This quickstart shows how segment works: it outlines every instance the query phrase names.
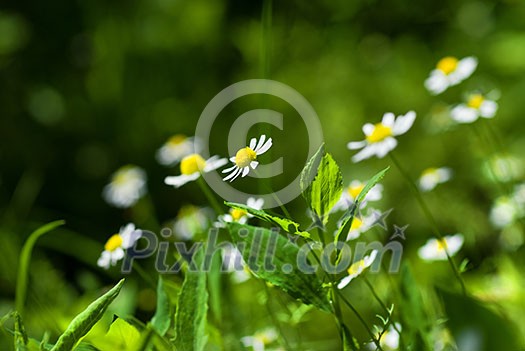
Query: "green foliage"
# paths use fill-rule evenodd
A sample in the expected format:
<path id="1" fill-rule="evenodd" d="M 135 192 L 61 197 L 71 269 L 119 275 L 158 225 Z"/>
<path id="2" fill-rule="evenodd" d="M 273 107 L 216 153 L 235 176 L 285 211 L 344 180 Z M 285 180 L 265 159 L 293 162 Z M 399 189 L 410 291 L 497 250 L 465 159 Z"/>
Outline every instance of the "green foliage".
<path id="1" fill-rule="evenodd" d="M 111 325 L 107 333 L 103 337 L 99 337 L 92 341 L 92 343 L 97 349 L 102 350 L 136 351 L 141 337 L 140 332 L 133 325 L 118 317 Z"/>
<path id="2" fill-rule="evenodd" d="M 175 321 L 176 337 L 175 342 L 177 349 L 185 351 L 202 351 L 205 347 L 207 338 L 206 331 L 208 303 L 208 292 L 206 288 L 207 274 L 202 268 L 204 257 L 204 250 L 201 246 L 194 254 L 190 266 L 186 272 L 184 281 L 178 299 L 178 305 L 175 317 Z"/>
<path id="3" fill-rule="evenodd" d="M 152 326 L 159 335 L 164 336 L 168 330 L 170 326 L 173 313 L 172 306 L 169 300 L 169 298 L 164 286 L 164 280 L 161 275 L 159 275 L 157 285 L 157 299 L 156 310 L 154 315 L 151 321 Z"/>
<path id="4" fill-rule="evenodd" d="M 242 204 L 233 203 L 229 202 L 225 202 L 225 204 L 233 208 L 239 209 L 247 212 L 255 217 L 263 220 L 277 225 L 287 232 L 291 234 L 299 235 L 304 238 L 310 238 L 310 234 L 307 232 L 299 230 L 299 224 L 290 219 L 277 216 L 269 214 L 266 211 L 254 209 Z"/>
<path id="5" fill-rule="evenodd" d="M 311 210 L 317 218 L 321 220 L 323 224 L 327 223 L 329 214 L 331 210 L 336 203 L 340 199 L 343 187 L 342 175 L 340 171 L 339 167 L 330 154 L 324 152 L 324 143 L 305 166 L 302 172 L 300 181 L 302 194 Z"/>
<path id="6" fill-rule="evenodd" d="M 25 330 L 24 326 L 22 322 L 22 319 L 19 313 L 16 312 L 14 313 L 15 323 L 14 346 L 16 351 L 25 351 L 28 343 L 28 337 Z"/>
<path id="7" fill-rule="evenodd" d="M 62 351 L 71 350 L 83 336 L 87 334 L 91 328 L 95 325 L 102 316 L 107 308 L 118 295 L 124 283 L 124 278 L 111 289 L 92 303 L 82 312 L 73 319 L 65 331 L 59 338 L 52 351 Z"/>
<path id="8" fill-rule="evenodd" d="M 297 263 L 299 252 L 299 248 L 284 237 L 273 231 L 267 229 L 233 222 L 229 224 L 229 230 L 234 242 L 242 254 L 245 261 L 256 276 L 282 289 L 295 299 L 299 299 L 306 304 L 311 304 L 326 312 L 332 312 L 332 308 L 322 287 L 322 283 L 316 275 L 302 272 Z"/>

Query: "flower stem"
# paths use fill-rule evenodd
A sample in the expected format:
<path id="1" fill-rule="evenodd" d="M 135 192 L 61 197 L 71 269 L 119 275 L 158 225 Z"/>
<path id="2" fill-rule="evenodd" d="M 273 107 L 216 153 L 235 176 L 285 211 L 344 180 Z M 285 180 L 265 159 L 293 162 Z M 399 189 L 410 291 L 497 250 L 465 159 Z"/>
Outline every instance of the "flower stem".
<path id="1" fill-rule="evenodd" d="M 197 184 L 198 182 L 199 186 L 206 197 L 208 201 L 218 216 L 224 212 L 222 208 L 205 181 L 204 180 L 202 176 L 197 179 Z"/>
<path id="2" fill-rule="evenodd" d="M 436 221 L 432 213 L 426 204 L 416 184 L 412 179 L 408 173 L 401 165 L 391 151 L 389 155 L 392 161 L 396 167 L 405 179 L 413 193 L 420 207 L 430 223 L 433 232 L 435 236 L 438 240 L 443 240 L 443 237 L 440 232 Z M 466 295 L 467 293 L 466 287 L 462 277 L 457 266 L 454 261 L 451 257 L 445 245 L 444 249 L 449 263 L 457 279 L 460 284 L 463 294 Z"/>

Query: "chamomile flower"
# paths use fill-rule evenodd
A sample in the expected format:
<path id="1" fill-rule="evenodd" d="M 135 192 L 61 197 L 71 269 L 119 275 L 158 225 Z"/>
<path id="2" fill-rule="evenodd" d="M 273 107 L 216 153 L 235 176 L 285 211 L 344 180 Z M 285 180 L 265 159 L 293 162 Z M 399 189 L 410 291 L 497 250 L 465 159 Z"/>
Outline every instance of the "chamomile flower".
<path id="1" fill-rule="evenodd" d="M 389 328 L 382 334 L 379 340 L 380 345 L 382 349 L 386 351 L 386 350 L 391 351 L 398 350 L 400 336 L 397 330 L 401 330 L 401 326 L 399 323 L 395 323 L 395 329 L 394 325 L 390 324 Z M 376 345 L 373 341 L 367 344 L 367 348 L 370 350 L 376 350 Z"/>
<path id="2" fill-rule="evenodd" d="M 178 134 L 171 137 L 166 141 L 162 147 L 157 150 L 156 154 L 156 158 L 159 163 L 165 166 L 172 166 L 177 164 L 185 157 L 191 154 L 201 152 L 201 144 L 197 138 L 191 137 L 187 137 L 181 134 Z"/>
<path id="3" fill-rule="evenodd" d="M 264 329 L 257 332 L 251 336 L 246 336 L 241 338 L 241 341 L 245 347 L 251 347 L 255 351 L 264 351 L 266 347 L 277 340 L 278 336 L 277 332 L 274 328 L 270 327 Z"/>
<path id="4" fill-rule="evenodd" d="M 142 231 L 135 228 L 134 223 L 130 223 L 125 226 L 121 227 L 119 233 L 112 235 L 107 241 L 104 247 L 104 250 L 97 262 L 97 265 L 108 270 L 109 267 L 114 265 L 125 256 L 125 250 L 133 246 L 138 239 L 142 236 Z"/>
<path id="5" fill-rule="evenodd" d="M 219 216 L 219 226 L 224 223 L 239 222 L 237 223 L 245 224 L 249 218 L 254 217 L 246 211 L 241 209 L 231 208 L 228 214 L 226 214 Z M 260 198 L 248 197 L 246 205 L 249 207 L 256 210 L 261 210 L 264 204 L 264 199 Z"/>
<path id="6" fill-rule="evenodd" d="M 244 177 L 249 174 L 250 168 L 255 169 L 258 165 L 257 157 L 269 150 L 272 145 L 272 139 L 270 138 L 266 139 L 266 135 L 262 135 L 257 143 L 257 138 L 251 138 L 249 146 L 239 149 L 235 156 L 231 157 L 230 160 L 234 165 L 234 166 L 223 170 L 222 173 L 231 173 L 222 180 L 231 182 L 234 180 L 240 175 Z"/>
<path id="7" fill-rule="evenodd" d="M 250 279 L 251 275 L 249 269 L 244 260 L 240 251 L 235 247 L 230 245 L 222 248 L 221 253 L 223 265 L 223 269 L 228 272 L 232 273 L 232 278 L 233 282 L 239 284 L 246 281 Z"/>
<path id="8" fill-rule="evenodd" d="M 489 217 L 493 225 L 498 228 L 503 228 L 511 224 L 520 217 L 523 213 L 523 204 L 522 207 L 515 197 L 502 196 L 497 198 L 494 204 L 491 209 Z"/>
<path id="9" fill-rule="evenodd" d="M 373 156 L 380 158 L 384 157 L 386 155 L 397 146 L 397 141 L 394 137 L 406 133 L 412 126 L 416 117 L 416 113 L 414 111 L 410 111 L 404 115 L 396 117 L 393 113 L 385 113 L 381 122 L 374 125 L 369 123 L 365 124 L 362 129 L 366 137 L 365 140 L 357 142 L 349 142 L 347 146 L 349 150 L 363 149 L 352 157 L 352 161 L 356 163 Z"/>
<path id="10" fill-rule="evenodd" d="M 183 240 L 191 240 L 198 233 L 204 233 L 209 227 L 213 213 L 209 208 L 203 208 L 192 205 L 185 205 L 180 209 L 174 224 L 174 230 L 177 237 Z"/>
<path id="11" fill-rule="evenodd" d="M 358 238 L 363 233 L 370 229 L 375 221 L 375 218 L 372 214 L 367 216 L 357 216 L 353 218 L 351 226 L 348 233 L 345 241 L 354 240 Z M 342 219 L 338 224 L 339 229 L 342 224 Z"/>
<path id="12" fill-rule="evenodd" d="M 498 106 L 496 102 L 492 100 L 487 99 L 482 95 L 477 93 L 469 95 L 467 102 L 456 106 L 451 110 L 451 118 L 455 121 L 459 123 L 471 123 L 475 121 L 480 117 L 487 118 L 493 118 L 497 112 Z"/>
<path id="13" fill-rule="evenodd" d="M 452 176 L 452 169 L 445 167 L 437 168 L 431 167 L 433 168 L 428 168 L 423 171 L 418 181 L 420 189 L 425 192 L 433 190 L 438 184 L 444 183 L 450 180 Z"/>
<path id="14" fill-rule="evenodd" d="M 146 192 L 146 174 L 141 168 L 132 165 L 128 165 L 120 168 L 112 175 L 111 182 L 104 187 L 103 192 L 103 198 L 110 204 L 119 208 L 127 208 L 133 206 Z"/>
<path id="15" fill-rule="evenodd" d="M 223 158 L 219 158 L 219 156 L 213 156 L 207 160 L 198 154 L 190 154 L 182 159 L 180 165 L 181 175 L 177 176 L 169 176 L 165 178 L 165 182 L 167 185 L 171 185 L 177 188 L 191 181 L 198 179 L 202 173 L 210 172 L 225 165 L 227 163 L 227 159 Z"/>
<path id="16" fill-rule="evenodd" d="M 370 254 L 355 262 L 347 269 L 348 275 L 345 277 L 338 283 L 337 288 L 342 289 L 346 287 L 351 281 L 362 273 L 366 268 L 370 267 L 375 260 L 378 253 L 378 250 L 373 250 Z"/>
<path id="17" fill-rule="evenodd" d="M 447 88 L 458 84 L 472 75 L 476 68 L 478 63 L 476 57 L 466 57 L 460 60 L 455 57 L 448 56 L 441 59 L 437 64 L 435 69 L 431 71 L 430 76 L 426 79 L 424 84 L 427 90 L 434 95 L 440 94 L 447 89 Z"/>
<path id="18" fill-rule="evenodd" d="M 367 184 L 358 180 L 353 180 L 348 187 L 344 189 L 338 202 L 333 207 L 332 211 L 347 210 L 355 201 L 358 195 L 359 195 L 366 185 Z M 382 197 L 383 186 L 381 184 L 377 184 L 366 194 L 364 201 L 361 202 L 361 208 L 365 207 L 368 201 L 379 201 Z"/>
<path id="19" fill-rule="evenodd" d="M 429 239 L 425 245 L 419 248 L 418 253 L 419 257 L 424 260 L 428 261 L 441 260 L 447 260 L 446 251 L 451 256 L 455 255 L 462 247 L 464 242 L 464 238 L 462 234 L 454 234 L 456 235 L 446 236 L 441 239 Z"/>

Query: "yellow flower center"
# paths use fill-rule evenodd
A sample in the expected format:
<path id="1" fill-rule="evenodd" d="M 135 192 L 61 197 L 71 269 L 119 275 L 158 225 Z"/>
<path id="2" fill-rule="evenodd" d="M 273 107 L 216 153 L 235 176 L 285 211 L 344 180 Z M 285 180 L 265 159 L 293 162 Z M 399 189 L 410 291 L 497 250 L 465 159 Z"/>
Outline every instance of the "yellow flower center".
<path id="1" fill-rule="evenodd" d="M 181 174 L 186 175 L 188 175 L 193 174 L 197 172 L 201 172 L 204 169 L 206 162 L 200 155 L 196 154 L 192 154 L 182 159 L 180 166 L 181 172 Z"/>
<path id="2" fill-rule="evenodd" d="M 242 218 L 247 215 L 247 212 L 243 210 L 239 209 L 232 209 L 231 208 L 230 213 L 232 217 L 233 221 L 238 221 Z"/>
<path id="3" fill-rule="evenodd" d="M 457 58 L 453 57 L 445 57 L 439 61 L 437 65 L 437 69 L 442 71 L 444 74 L 448 75 L 456 70 L 458 63 L 459 62 Z"/>
<path id="4" fill-rule="evenodd" d="M 168 140 L 168 144 L 175 146 L 180 144 L 187 140 L 186 135 L 178 134 L 173 136 Z"/>
<path id="5" fill-rule="evenodd" d="M 254 337 L 265 345 L 267 345 L 271 343 L 273 341 L 271 337 L 266 333 L 256 333 Z"/>
<path id="6" fill-rule="evenodd" d="M 130 179 L 129 175 L 125 172 L 119 172 L 114 176 L 113 181 L 114 183 L 118 185 L 122 185 L 126 183 Z"/>
<path id="7" fill-rule="evenodd" d="M 122 236 L 119 234 L 114 234 L 109 238 L 104 247 L 106 251 L 114 252 L 112 251 L 114 251 L 122 245 L 123 241 Z"/>
<path id="8" fill-rule="evenodd" d="M 241 168 L 248 167 L 251 162 L 256 160 L 257 157 L 256 152 L 249 147 L 247 147 L 240 149 L 236 154 L 235 158 L 235 162 L 238 167 Z"/>
<path id="9" fill-rule="evenodd" d="M 467 103 L 468 106 L 475 109 L 479 109 L 481 105 L 484 101 L 484 97 L 480 94 L 473 94 L 469 99 Z"/>
<path id="10" fill-rule="evenodd" d="M 357 230 L 362 227 L 363 223 L 362 220 L 356 217 L 355 217 L 352 222 L 351 226 L 350 231 Z"/>
<path id="11" fill-rule="evenodd" d="M 437 244 L 438 245 L 437 247 L 438 251 L 442 251 L 446 249 L 447 248 L 447 244 L 445 239 L 438 239 Z"/>
<path id="12" fill-rule="evenodd" d="M 355 186 L 350 186 L 347 191 L 348 191 L 348 194 L 354 199 L 358 198 L 357 197 L 361 192 L 364 188 L 365 185 L 364 184 L 360 184 Z"/>
<path id="13" fill-rule="evenodd" d="M 364 259 L 362 259 L 352 264 L 348 269 L 348 273 L 349 275 L 353 275 L 357 274 L 362 270 L 365 268 L 365 264 Z"/>
<path id="14" fill-rule="evenodd" d="M 392 128 L 384 125 L 382 123 L 378 123 L 374 125 L 374 129 L 372 133 L 366 137 L 366 140 L 370 143 L 374 143 L 379 142 L 383 140 L 388 137 L 392 136 Z"/>
<path id="15" fill-rule="evenodd" d="M 422 173 L 422 176 L 426 176 L 433 175 L 436 173 L 437 169 L 435 168 L 429 168 L 425 169 Z"/>

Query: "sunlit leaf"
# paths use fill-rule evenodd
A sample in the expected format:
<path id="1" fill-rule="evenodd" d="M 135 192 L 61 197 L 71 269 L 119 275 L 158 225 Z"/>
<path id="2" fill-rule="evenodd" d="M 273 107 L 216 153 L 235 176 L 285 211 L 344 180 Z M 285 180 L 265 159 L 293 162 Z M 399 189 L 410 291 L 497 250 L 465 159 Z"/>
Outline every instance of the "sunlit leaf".
<path id="1" fill-rule="evenodd" d="M 173 312 L 168 296 L 165 290 L 162 276 L 159 275 L 158 279 L 157 288 L 157 301 L 155 314 L 152 318 L 151 323 L 155 331 L 161 336 L 165 335 L 169 328 L 171 324 L 171 320 Z"/>
<path id="2" fill-rule="evenodd" d="M 97 349 L 104 350 L 115 350 L 128 351 L 135 350 L 138 343 L 141 337 L 140 332 L 133 325 L 118 317 L 111 325 L 105 336 L 97 338 L 91 342 Z"/>

